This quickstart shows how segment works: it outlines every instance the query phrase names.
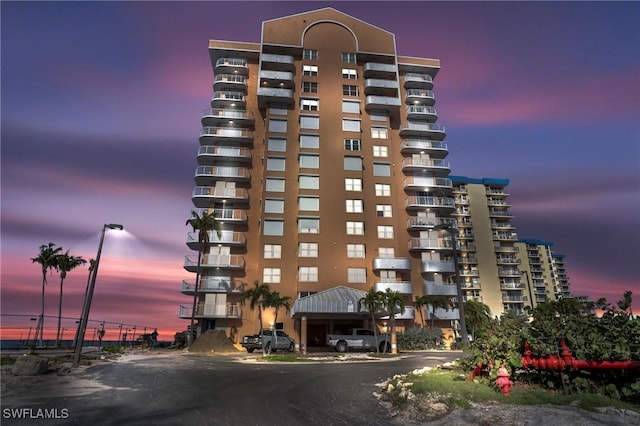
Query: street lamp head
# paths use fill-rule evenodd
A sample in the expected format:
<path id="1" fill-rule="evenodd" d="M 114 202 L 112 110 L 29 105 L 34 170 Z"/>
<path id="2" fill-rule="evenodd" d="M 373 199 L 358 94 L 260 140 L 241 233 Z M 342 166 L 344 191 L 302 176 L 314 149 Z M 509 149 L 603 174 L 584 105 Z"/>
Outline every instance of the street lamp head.
<path id="1" fill-rule="evenodd" d="M 123 230 L 124 229 L 123 225 L 117 224 L 105 224 L 105 227 L 111 229 Z"/>

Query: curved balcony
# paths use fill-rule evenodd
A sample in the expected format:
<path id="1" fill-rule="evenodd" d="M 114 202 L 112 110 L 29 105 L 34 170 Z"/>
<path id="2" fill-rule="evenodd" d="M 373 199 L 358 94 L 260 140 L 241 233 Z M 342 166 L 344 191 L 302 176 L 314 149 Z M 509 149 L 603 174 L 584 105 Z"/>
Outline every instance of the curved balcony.
<path id="1" fill-rule="evenodd" d="M 253 142 L 253 131 L 241 128 L 221 127 L 202 127 L 200 133 L 200 141 L 201 145 L 213 145 L 217 143 L 240 143 L 249 144 Z"/>
<path id="2" fill-rule="evenodd" d="M 363 65 L 363 73 L 365 78 L 373 78 L 392 79 L 396 79 L 398 69 L 396 64 L 386 64 L 380 63 L 368 62 Z"/>
<path id="3" fill-rule="evenodd" d="M 397 291 L 401 294 L 413 294 L 413 286 L 412 282 L 408 281 L 395 281 L 391 282 L 376 282 L 374 286 L 375 291 L 379 291 L 384 292 L 388 289 L 392 291 Z"/>
<path id="4" fill-rule="evenodd" d="M 368 95 L 378 95 L 383 96 L 398 97 L 399 85 L 396 80 L 374 79 L 366 79 L 364 84 L 365 94 Z"/>
<path id="5" fill-rule="evenodd" d="M 441 308 L 436 308 L 435 313 L 430 305 L 426 308 L 427 314 L 427 319 L 431 320 L 432 316 L 435 320 L 455 320 L 460 318 L 459 311 L 457 308 L 451 308 L 448 310 Z"/>
<path id="6" fill-rule="evenodd" d="M 246 162 L 251 163 L 252 157 L 251 150 L 247 148 L 228 147 L 220 146 L 211 146 L 205 145 L 198 148 L 197 161 L 199 165 L 212 165 L 221 162 Z"/>
<path id="7" fill-rule="evenodd" d="M 291 89 L 283 88 L 259 87 L 257 91 L 259 104 L 259 108 L 265 108 L 270 103 L 282 103 L 290 105 L 293 105 L 294 101 L 293 92 Z"/>
<path id="8" fill-rule="evenodd" d="M 443 225 L 449 225 L 455 228 L 457 224 L 456 220 L 452 218 L 433 218 L 411 216 L 407 221 L 407 230 L 427 230 L 432 229 L 436 226 Z"/>
<path id="9" fill-rule="evenodd" d="M 236 232 L 224 230 L 220 232 L 220 236 L 218 236 L 217 232 L 213 231 L 208 232 L 209 238 L 209 245 L 234 246 L 246 246 L 246 235 L 241 232 Z M 187 238 L 187 246 L 193 250 L 198 250 L 200 246 L 198 239 L 198 232 L 189 232 Z"/>
<path id="10" fill-rule="evenodd" d="M 411 238 L 409 241 L 409 250 L 417 250 L 421 251 L 428 250 L 439 250 L 452 251 L 453 247 L 453 243 L 451 239 L 437 238 Z"/>
<path id="11" fill-rule="evenodd" d="M 292 72 L 282 71 L 269 71 L 261 70 L 259 74 L 260 80 L 260 87 L 273 87 L 288 88 L 290 89 L 294 87 L 294 75 Z"/>
<path id="12" fill-rule="evenodd" d="M 400 107 L 401 103 L 400 99 L 397 97 L 380 96 L 372 95 L 368 95 L 365 99 L 365 109 L 368 110 L 372 109 L 387 110 L 392 110 L 396 109 Z"/>
<path id="13" fill-rule="evenodd" d="M 416 73 L 407 73 L 402 76 L 405 89 L 433 89 L 433 79 L 430 75 L 426 74 Z"/>
<path id="14" fill-rule="evenodd" d="M 253 113 L 238 109 L 209 108 L 204 110 L 203 109 L 201 120 L 203 127 L 214 126 L 218 126 L 223 125 L 223 127 L 230 125 L 241 125 L 249 127 L 253 127 L 254 121 Z"/>
<path id="15" fill-rule="evenodd" d="M 404 190 L 423 191 L 427 192 L 435 188 L 436 189 L 450 193 L 452 189 L 452 183 L 451 179 L 447 178 L 430 177 L 420 176 L 410 176 L 404 179 Z"/>
<path id="16" fill-rule="evenodd" d="M 445 126 L 438 123 L 416 122 L 407 122 L 402 124 L 399 130 L 399 135 L 402 137 L 411 137 L 413 136 L 430 138 L 438 140 L 442 140 L 446 137 Z"/>
<path id="17" fill-rule="evenodd" d="M 455 285 L 449 284 L 445 284 L 425 283 L 423 287 L 423 292 L 425 295 L 438 296 L 436 295 L 451 296 L 457 296 L 457 289 Z"/>
<path id="18" fill-rule="evenodd" d="M 436 176 L 447 176 L 450 172 L 450 162 L 445 160 L 417 157 L 419 158 L 405 158 L 402 162 L 402 168 L 403 172 L 429 172 Z"/>
<path id="19" fill-rule="evenodd" d="M 435 105 L 435 97 L 434 92 L 430 90 L 416 89 L 407 89 L 406 92 L 405 100 L 407 104 L 431 105 Z"/>
<path id="20" fill-rule="evenodd" d="M 243 291 L 242 283 L 236 283 L 232 277 L 209 276 L 211 277 L 205 277 L 201 279 L 198 288 L 198 293 L 237 293 Z M 195 291 L 195 282 L 184 280 L 183 279 L 181 292 L 186 295 L 194 295 Z"/>
<path id="21" fill-rule="evenodd" d="M 274 54 L 262 53 L 260 56 L 261 66 L 261 70 L 288 71 L 295 72 L 295 60 L 293 56 L 288 55 Z"/>
<path id="22" fill-rule="evenodd" d="M 411 260 L 405 257 L 389 258 L 382 258 L 378 257 L 373 259 L 373 263 L 372 267 L 374 271 L 379 270 L 404 270 L 406 271 L 411 270 Z"/>
<path id="23" fill-rule="evenodd" d="M 248 218 L 247 210 L 227 208 L 210 209 L 204 208 L 200 208 L 195 210 L 198 214 L 200 216 L 207 214 L 213 213 L 218 222 L 223 223 L 229 222 L 242 224 L 247 222 Z"/>
<path id="24" fill-rule="evenodd" d="M 513 256 L 498 255 L 497 257 L 496 255 L 496 263 L 499 265 L 517 265 L 521 264 L 521 260 Z"/>
<path id="25" fill-rule="evenodd" d="M 244 108 L 246 105 L 246 101 L 245 94 L 241 92 L 225 91 L 215 91 L 211 100 L 211 108 Z"/>
<path id="26" fill-rule="evenodd" d="M 431 260 L 423 261 L 421 265 L 421 273 L 451 273 L 455 272 L 455 267 L 453 261 Z"/>
<path id="27" fill-rule="evenodd" d="M 498 267 L 498 276 L 501 277 L 520 277 L 522 276 L 522 272 L 516 268 Z"/>
<path id="28" fill-rule="evenodd" d="M 228 167 L 206 166 L 197 166 L 195 173 L 195 181 L 197 185 L 202 186 L 211 185 L 218 181 L 249 181 L 251 177 L 249 169 L 244 167 Z"/>
<path id="29" fill-rule="evenodd" d="M 241 92 L 240 91 L 246 92 L 246 80 L 245 76 L 237 74 L 216 74 L 214 80 L 213 87 L 214 91 L 224 91 L 228 90 Z"/>
<path id="30" fill-rule="evenodd" d="M 420 154 L 425 153 L 435 158 L 443 158 L 447 156 L 448 152 L 448 148 L 447 144 L 441 141 L 436 141 L 427 139 L 413 138 L 407 138 L 401 140 L 401 150 L 402 154 Z"/>
<path id="31" fill-rule="evenodd" d="M 246 76 L 248 73 L 248 64 L 246 59 L 240 58 L 219 58 L 216 62 L 214 70 L 215 74 L 240 74 Z"/>
<path id="32" fill-rule="evenodd" d="M 244 269 L 245 263 L 244 257 L 240 255 L 203 255 L 201 261 L 201 268 L 214 268 L 239 269 Z M 197 267 L 198 255 L 189 255 L 185 257 L 184 269 L 190 272 L 197 272 Z"/>
<path id="33" fill-rule="evenodd" d="M 503 290 L 509 291 L 514 290 L 520 290 L 525 289 L 525 285 L 522 283 L 515 281 L 511 282 L 501 282 L 500 285 L 500 289 Z"/>
<path id="34" fill-rule="evenodd" d="M 494 231 L 492 234 L 492 239 L 496 241 L 512 241 L 514 242 L 518 240 L 518 237 L 516 233 L 510 232 L 498 232 Z"/>
<path id="35" fill-rule="evenodd" d="M 435 122 L 437 119 L 437 113 L 436 108 L 432 106 L 416 105 L 411 105 L 407 107 L 407 118 L 409 119 L 426 120 L 424 121 Z"/>
<path id="36" fill-rule="evenodd" d="M 446 211 L 452 211 L 455 207 L 453 198 L 448 197 L 424 196 L 420 195 L 418 196 L 410 196 L 406 198 L 405 205 L 406 209 L 422 209 L 427 208 Z"/>
<path id="37" fill-rule="evenodd" d="M 206 186 L 196 186 L 192 193 L 192 200 L 195 206 L 199 208 L 205 208 L 211 206 L 211 204 L 218 202 L 223 202 L 227 201 L 235 203 L 248 203 L 249 197 L 247 189 L 241 188 L 221 188 Z"/>
<path id="38" fill-rule="evenodd" d="M 500 209 L 490 208 L 489 211 L 489 216 L 492 217 L 511 218 L 513 215 L 506 208 L 504 209 Z"/>
<path id="39" fill-rule="evenodd" d="M 242 304 L 225 304 L 223 305 L 201 305 L 197 307 L 194 317 L 198 319 L 217 318 L 234 318 L 238 319 L 242 317 Z M 190 319 L 193 310 L 191 305 L 180 305 L 179 310 L 179 318 L 184 319 Z"/>
<path id="40" fill-rule="evenodd" d="M 404 309 L 404 313 L 402 313 L 398 310 L 395 314 L 394 316 L 395 320 L 411 320 L 415 319 L 415 311 L 413 306 L 405 306 Z M 389 320 L 391 316 L 384 316 L 380 318 L 383 320 Z"/>

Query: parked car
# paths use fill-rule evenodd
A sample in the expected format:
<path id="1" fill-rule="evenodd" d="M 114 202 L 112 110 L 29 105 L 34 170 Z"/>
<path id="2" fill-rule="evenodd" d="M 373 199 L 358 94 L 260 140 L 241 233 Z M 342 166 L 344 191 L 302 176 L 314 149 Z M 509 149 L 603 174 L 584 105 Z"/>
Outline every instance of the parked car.
<path id="1" fill-rule="evenodd" d="M 257 349 L 262 350 L 264 343 L 264 348 L 267 352 L 271 351 L 284 350 L 291 352 L 295 350 L 295 341 L 287 335 L 283 330 L 275 330 L 276 336 L 274 340 L 273 330 L 268 329 L 262 331 L 262 336 L 259 334 L 243 336 L 241 344 L 250 354 Z"/>
<path id="2" fill-rule="evenodd" d="M 351 349 L 363 349 L 376 350 L 376 346 L 381 352 L 389 352 L 391 348 L 391 340 L 389 334 L 379 334 L 376 341 L 375 333 L 371 330 L 359 328 L 352 328 L 354 329 L 349 329 L 343 334 L 331 334 L 327 335 L 327 344 L 338 352 L 344 353 Z"/>

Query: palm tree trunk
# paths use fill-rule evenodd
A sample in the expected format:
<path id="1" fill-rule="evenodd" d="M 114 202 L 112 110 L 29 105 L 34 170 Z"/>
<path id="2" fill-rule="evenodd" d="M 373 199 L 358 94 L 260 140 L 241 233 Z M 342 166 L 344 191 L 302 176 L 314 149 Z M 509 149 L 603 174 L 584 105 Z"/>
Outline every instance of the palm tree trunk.
<path id="1" fill-rule="evenodd" d="M 39 347 L 43 347 L 43 333 L 44 325 L 45 303 L 45 295 L 46 275 L 46 271 L 43 271 L 42 295 L 41 300 L 41 313 L 40 317 L 38 321 L 38 329 L 36 332 L 36 337 L 38 333 L 38 330 L 40 334 L 39 339 Z"/>
<path id="2" fill-rule="evenodd" d="M 397 337 L 395 327 L 395 314 L 392 310 L 391 315 L 391 322 L 390 320 L 391 328 L 391 354 L 397 354 Z"/>
<path id="3" fill-rule="evenodd" d="M 376 348 L 376 353 L 379 353 L 379 343 L 377 326 L 375 320 L 375 316 L 373 312 L 371 314 L 372 323 L 372 327 L 374 332 L 374 336 Z"/>
<path id="4" fill-rule="evenodd" d="M 202 246 L 198 252 L 198 257 L 196 277 L 192 310 L 190 326 L 190 338 L 187 346 L 191 346 L 196 337 L 194 326 L 195 314 L 197 306 L 197 302 L 199 286 L 200 275 L 202 255 Z"/>
<path id="5" fill-rule="evenodd" d="M 59 305 L 58 314 L 57 332 L 56 337 L 56 346 L 60 346 L 60 341 L 61 319 L 62 308 L 63 290 L 63 286 L 64 278 L 61 278 L 60 285 Z"/>

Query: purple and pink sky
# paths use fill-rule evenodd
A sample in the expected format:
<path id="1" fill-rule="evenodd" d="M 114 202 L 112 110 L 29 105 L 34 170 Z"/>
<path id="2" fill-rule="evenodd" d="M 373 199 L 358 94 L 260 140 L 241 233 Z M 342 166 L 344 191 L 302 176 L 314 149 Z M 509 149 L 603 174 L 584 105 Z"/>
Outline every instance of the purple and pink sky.
<path id="1" fill-rule="evenodd" d="M 194 278 L 183 269 L 189 218 L 201 113 L 212 95 L 212 72 L 207 48 L 209 39 L 260 42 L 261 21 L 329 6 L 394 33 L 400 55 L 439 58 L 442 66 L 435 83 L 439 121 L 446 125 L 452 175 L 506 178 L 518 236 L 554 242 L 554 252 L 565 255 L 573 293 L 618 302 L 625 290 L 632 290 L 640 307 L 640 213 L 640 3 L 634 2 L 204 2 L 1 2 L 1 131 L 2 239 L 1 304 L 3 337 L 8 339 L 10 327 L 27 328 L 34 323 L 19 315 L 37 316 L 40 309 L 41 271 L 31 260 L 49 240 L 85 258 L 95 258 L 102 227 L 106 222 L 124 224 L 125 232 L 107 231 L 90 320 L 159 328 L 162 339 L 169 340 L 189 323 L 177 318 L 178 306 L 192 300 L 180 293 L 182 279 Z M 64 317 L 79 317 L 88 273 L 86 265 L 70 272 L 65 282 Z M 46 316 L 57 316 L 58 276 L 52 275 L 47 286 Z M 46 329 L 55 328 L 55 319 L 47 318 Z M 73 319 L 62 326 L 74 328 Z"/>

